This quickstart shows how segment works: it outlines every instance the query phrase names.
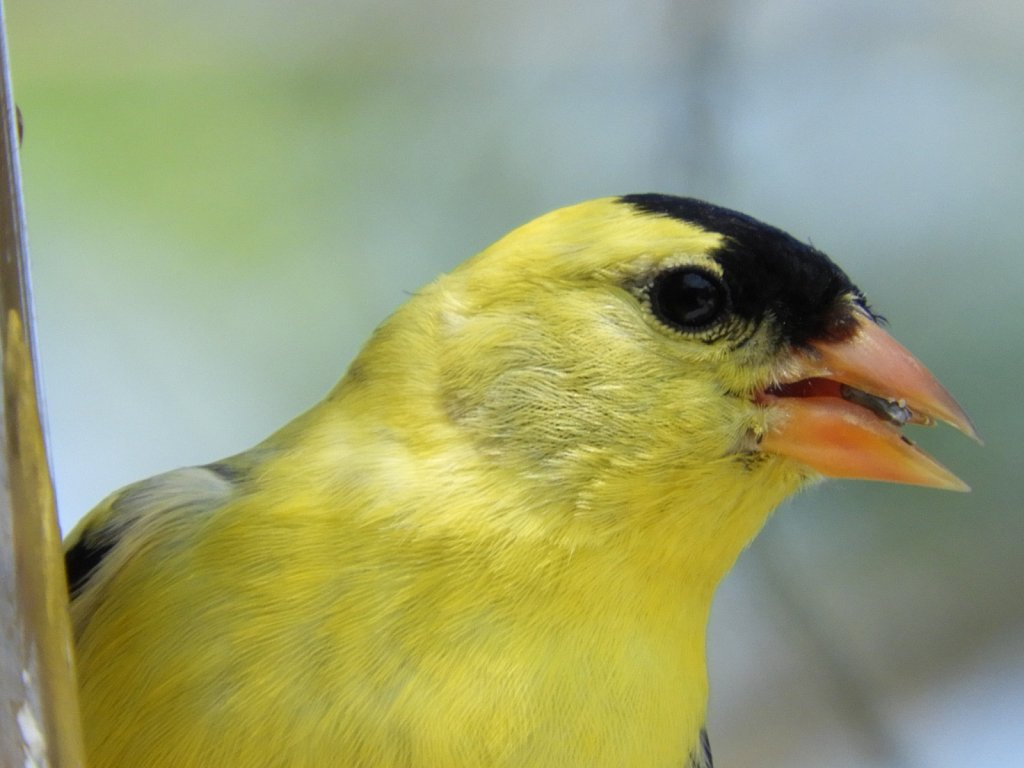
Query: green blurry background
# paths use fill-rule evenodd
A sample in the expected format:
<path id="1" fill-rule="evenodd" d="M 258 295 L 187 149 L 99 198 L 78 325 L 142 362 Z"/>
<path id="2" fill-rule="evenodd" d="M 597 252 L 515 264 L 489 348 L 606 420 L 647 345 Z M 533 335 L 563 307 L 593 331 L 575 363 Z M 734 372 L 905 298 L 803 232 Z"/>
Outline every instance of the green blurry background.
<path id="1" fill-rule="evenodd" d="M 412 291 L 527 219 L 559 205 L 613 193 L 660 191 L 705 197 L 775 223 L 832 254 L 864 289 L 898 336 L 960 397 L 988 442 L 983 450 L 945 428 L 916 436 L 974 487 L 972 495 L 837 481 L 806 493 L 780 510 L 719 592 L 711 628 L 711 737 L 720 766 L 1005 766 L 1024 765 L 1024 469 L 1017 438 L 1024 424 L 1020 405 L 1024 216 L 1024 5 L 1017 0 L 915 2 L 731 1 L 714 3 L 521 0 L 506 3 L 224 0 L 7 0 L 16 96 L 26 121 L 23 160 L 40 351 L 58 496 L 65 529 L 112 488 L 167 468 L 212 460 L 249 446 L 329 390 L 370 330 Z"/>

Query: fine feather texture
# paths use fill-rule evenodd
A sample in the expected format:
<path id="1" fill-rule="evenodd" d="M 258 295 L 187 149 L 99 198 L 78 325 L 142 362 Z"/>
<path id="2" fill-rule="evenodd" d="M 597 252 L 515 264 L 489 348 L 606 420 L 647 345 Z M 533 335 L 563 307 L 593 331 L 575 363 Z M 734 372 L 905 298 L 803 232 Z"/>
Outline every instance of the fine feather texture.
<path id="1" fill-rule="evenodd" d="M 705 733 L 705 629 L 714 588 L 778 502 L 819 475 L 802 463 L 755 450 L 772 417 L 752 397 L 790 369 L 792 350 L 810 339 L 841 337 L 863 296 L 824 255 L 787 237 L 785 253 L 765 257 L 745 248 L 742 236 L 712 228 L 728 210 L 680 204 L 696 221 L 635 198 L 602 199 L 555 211 L 520 228 L 419 292 L 378 329 L 328 398 L 253 449 L 217 464 L 172 472 L 119 491 L 95 509 L 69 537 L 67 555 L 87 748 L 92 768 L 120 766 L 396 766 L 442 768 L 458 766 L 711 766 Z M 650 306 L 651 283 L 667 269 L 692 269 L 724 286 L 722 316 L 712 329 L 689 333 L 665 323 Z M 786 289 L 752 299 L 748 270 L 774 275 L 782 264 Z M 743 217 L 751 233 L 765 226 Z"/>

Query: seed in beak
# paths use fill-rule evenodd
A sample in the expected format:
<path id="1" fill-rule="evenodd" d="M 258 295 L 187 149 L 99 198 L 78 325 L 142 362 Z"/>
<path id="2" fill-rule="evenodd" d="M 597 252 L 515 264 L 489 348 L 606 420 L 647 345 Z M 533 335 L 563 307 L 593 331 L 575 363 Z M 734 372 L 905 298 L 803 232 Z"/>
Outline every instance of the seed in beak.
<path id="1" fill-rule="evenodd" d="M 872 411 L 878 417 L 898 427 L 902 427 L 914 419 L 914 413 L 902 402 L 890 401 L 855 388 L 846 384 L 840 384 L 840 394 L 843 399 Z"/>

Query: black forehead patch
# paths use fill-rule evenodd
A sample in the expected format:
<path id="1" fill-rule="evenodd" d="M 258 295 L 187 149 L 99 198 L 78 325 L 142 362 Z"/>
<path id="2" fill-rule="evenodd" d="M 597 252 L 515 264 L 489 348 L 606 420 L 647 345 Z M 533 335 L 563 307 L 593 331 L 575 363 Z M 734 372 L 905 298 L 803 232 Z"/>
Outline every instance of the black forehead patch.
<path id="1" fill-rule="evenodd" d="M 675 218 L 725 236 L 724 245 L 712 256 L 722 267 L 726 284 L 729 290 L 732 312 L 746 320 L 759 323 L 770 313 L 774 318 L 781 336 L 791 344 L 800 345 L 817 338 L 843 338 L 853 329 L 853 321 L 848 302 L 838 300 L 844 296 L 852 296 L 856 304 L 867 310 L 862 294 L 842 270 L 823 253 L 780 230 L 744 214 L 699 200 L 659 194 L 634 194 L 621 197 L 619 201 L 645 213 Z"/>

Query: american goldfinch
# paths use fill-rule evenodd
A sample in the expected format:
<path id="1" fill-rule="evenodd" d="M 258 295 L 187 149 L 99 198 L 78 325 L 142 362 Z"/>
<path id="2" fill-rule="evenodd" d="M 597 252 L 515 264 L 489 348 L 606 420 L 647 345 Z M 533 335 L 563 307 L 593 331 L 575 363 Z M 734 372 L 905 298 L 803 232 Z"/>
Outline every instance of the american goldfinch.
<path id="1" fill-rule="evenodd" d="M 966 414 L 923 366 L 882 329 L 860 290 L 826 255 L 751 217 L 693 199 L 644 194 L 590 201 L 550 213 L 521 227 L 419 292 L 380 326 L 327 398 L 254 448 L 220 462 L 168 472 L 113 493 L 68 537 L 66 555 L 89 766 L 379 767 L 428 768 L 503 766 L 698 768 L 712 765 L 704 725 L 706 704 L 705 631 L 714 588 L 781 499 L 823 476 L 863 477 L 965 491 L 967 486 L 900 435 L 904 424 L 944 421 L 975 437 Z"/>

